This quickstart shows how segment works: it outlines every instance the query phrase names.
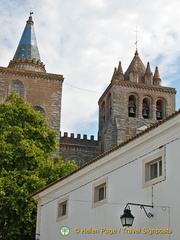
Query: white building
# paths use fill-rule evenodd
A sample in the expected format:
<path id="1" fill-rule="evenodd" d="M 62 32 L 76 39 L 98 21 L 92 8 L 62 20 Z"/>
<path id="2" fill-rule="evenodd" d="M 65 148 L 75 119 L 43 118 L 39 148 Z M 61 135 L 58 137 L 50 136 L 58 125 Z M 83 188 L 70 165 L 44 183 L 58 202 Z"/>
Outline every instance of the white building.
<path id="1" fill-rule="evenodd" d="M 36 239 L 45 240 L 57 240 L 65 238 L 69 240 L 104 240 L 108 239 L 135 240 L 175 240 L 179 239 L 180 193 L 179 182 L 180 184 L 180 110 L 174 114 L 162 121 L 158 122 L 139 134 L 118 146 L 94 159 L 68 175 L 50 184 L 32 195 L 32 196 L 38 203 L 38 209 Z M 122 226 L 120 218 L 127 203 L 153 205 L 153 208 L 149 207 L 145 207 L 146 211 L 152 213 L 154 217 L 148 218 L 143 210 L 139 206 L 129 205 L 131 212 L 135 217 L 133 226 L 128 228 Z M 64 226 L 70 229 L 68 231 L 62 230 L 62 234 L 69 234 L 65 236 L 61 235 L 60 230 Z"/>

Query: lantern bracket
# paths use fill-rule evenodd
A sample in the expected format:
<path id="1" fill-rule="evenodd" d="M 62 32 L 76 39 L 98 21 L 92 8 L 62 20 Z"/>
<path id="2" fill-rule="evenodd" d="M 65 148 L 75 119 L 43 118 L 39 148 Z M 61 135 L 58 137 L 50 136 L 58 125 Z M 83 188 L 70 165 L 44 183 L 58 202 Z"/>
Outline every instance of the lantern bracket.
<path id="1" fill-rule="evenodd" d="M 125 207 L 126 209 L 129 205 L 133 205 L 138 206 L 142 209 L 143 209 L 147 217 L 150 218 L 154 216 L 153 214 L 149 212 L 148 214 L 145 208 L 145 207 L 149 207 L 153 208 L 155 206 L 151 205 L 140 204 L 132 203 L 127 203 L 126 207 Z"/>

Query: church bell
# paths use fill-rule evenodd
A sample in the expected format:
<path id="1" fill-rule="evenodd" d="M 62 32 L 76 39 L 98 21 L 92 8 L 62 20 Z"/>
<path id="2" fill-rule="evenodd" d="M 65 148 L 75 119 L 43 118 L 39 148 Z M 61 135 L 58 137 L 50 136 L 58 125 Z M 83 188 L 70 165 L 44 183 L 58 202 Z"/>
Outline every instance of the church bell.
<path id="1" fill-rule="evenodd" d="M 135 104 L 133 100 L 130 100 L 128 106 L 128 111 L 129 117 L 135 117 Z"/>
<path id="2" fill-rule="evenodd" d="M 143 109 L 143 113 L 142 114 L 144 118 L 148 118 L 148 114 L 147 109 Z"/>
<path id="3" fill-rule="evenodd" d="M 162 119 L 161 112 L 162 111 L 157 110 L 156 112 L 156 116 L 157 120 L 158 120 Z"/>
<path id="4" fill-rule="evenodd" d="M 135 114 L 134 109 L 133 107 L 129 107 L 129 114 Z"/>
<path id="5" fill-rule="evenodd" d="M 144 118 L 148 118 L 148 104 L 145 102 L 143 102 L 142 107 L 142 115 Z"/>
<path id="6" fill-rule="evenodd" d="M 162 114 L 160 105 L 157 105 L 156 108 L 157 108 L 156 112 L 156 116 L 157 120 L 163 119 L 162 118 Z"/>

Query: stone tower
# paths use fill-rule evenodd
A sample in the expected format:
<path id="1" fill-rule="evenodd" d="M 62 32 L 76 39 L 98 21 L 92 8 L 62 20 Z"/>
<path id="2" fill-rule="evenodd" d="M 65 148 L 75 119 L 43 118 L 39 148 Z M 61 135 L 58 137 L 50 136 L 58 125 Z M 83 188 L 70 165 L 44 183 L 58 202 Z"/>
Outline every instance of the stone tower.
<path id="1" fill-rule="evenodd" d="M 3 102 L 6 97 L 14 90 L 20 94 L 27 102 L 32 104 L 34 110 L 39 111 L 44 115 L 50 127 L 58 132 L 60 131 L 61 104 L 62 86 L 63 80 L 63 76 L 61 75 L 46 73 L 45 65 L 41 61 L 36 39 L 34 27 L 34 23 L 31 14 L 28 20 L 27 20 L 25 28 L 13 59 L 9 63 L 8 67 L 0 67 L 0 102 Z"/>
<path id="2" fill-rule="evenodd" d="M 157 66 L 154 73 L 154 76 L 151 70 L 149 62 L 146 68 L 142 62 L 136 49 L 134 57 L 127 70 L 124 75 L 120 61 L 118 68 L 115 68 L 110 84 L 102 95 L 99 100 L 99 130 L 98 134 L 100 147 L 102 152 L 106 151 L 131 137 L 140 131 L 144 130 L 146 127 L 155 122 L 161 120 L 171 114 L 175 111 L 175 96 L 176 92 L 174 88 L 165 87 L 161 86 L 161 80 Z"/>
<path id="3" fill-rule="evenodd" d="M 92 136 L 88 140 L 86 134 L 82 137 L 78 133 L 76 138 L 73 132 L 68 137 L 68 133 L 58 134 L 60 142 L 58 154 L 63 157 L 64 161 L 69 161 L 74 160 L 79 166 L 102 153 L 119 144 L 145 128 L 151 124 L 164 118 L 174 112 L 175 108 L 175 89 L 161 86 L 161 80 L 157 66 L 153 76 L 150 66 L 148 62 L 146 69 L 136 50 L 133 60 L 124 74 L 120 62 L 117 69 L 115 68 L 111 82 L 99 100 L 99 122 L 98 141 Z M 32 104 L 34 110 L 39 111 L 44 115 L 50 127 L 59 133 L 60 129 L 61 109 L 61 103 L 63 76 L 46 72 L 45 66 L 41 60 L 36 40 L 34 28 L 34 23 L 30 14 L 20 41 L 14 56 L 7 67 L 0 67 L 0 103 L 4 101 L 7 96 L 14 90 L 20 94 L 27 102 Z"/>

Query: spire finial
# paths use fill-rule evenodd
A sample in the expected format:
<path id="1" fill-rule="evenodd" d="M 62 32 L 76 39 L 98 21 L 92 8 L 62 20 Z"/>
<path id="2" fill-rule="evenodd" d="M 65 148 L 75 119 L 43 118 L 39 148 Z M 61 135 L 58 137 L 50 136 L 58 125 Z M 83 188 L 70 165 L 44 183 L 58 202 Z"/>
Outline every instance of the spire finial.
<path id="1" fill-rule="evenodd" d="M 27 19 L 27 24 L 30 25 L 34 25 L 34 23 L 32 19 L 32 15 L 33 13 L 34 12 L 30 11 L 30 15 L 28 21 Z"/>
<path id="2" fill-rule="evenodd" d="M 137 27 L 136 25 L 136 31 L 135 29 L 136 35 L 136 43 L 135 41 L 136 49 L 136 53 L 137 51 L 137 47 L 138 39 L 137 32 L 138 34 Z"/>

